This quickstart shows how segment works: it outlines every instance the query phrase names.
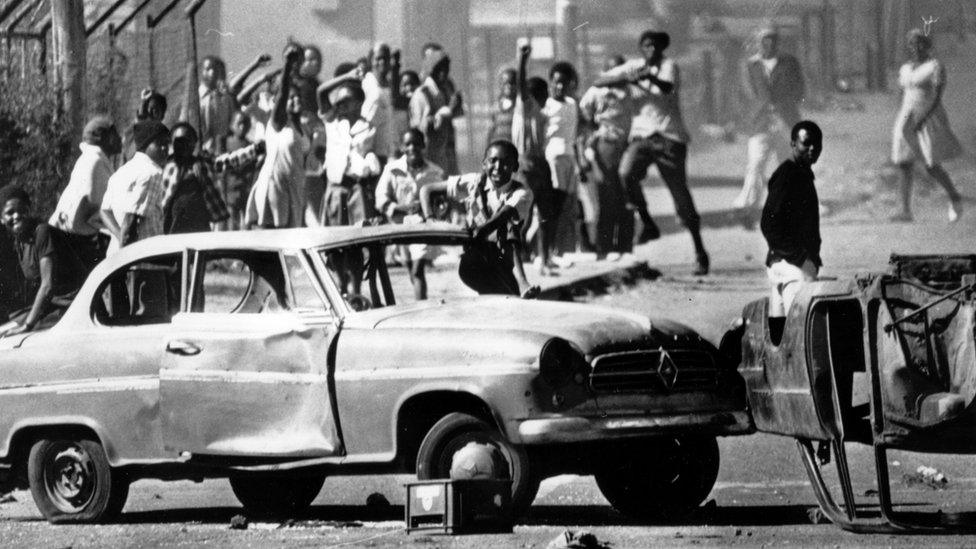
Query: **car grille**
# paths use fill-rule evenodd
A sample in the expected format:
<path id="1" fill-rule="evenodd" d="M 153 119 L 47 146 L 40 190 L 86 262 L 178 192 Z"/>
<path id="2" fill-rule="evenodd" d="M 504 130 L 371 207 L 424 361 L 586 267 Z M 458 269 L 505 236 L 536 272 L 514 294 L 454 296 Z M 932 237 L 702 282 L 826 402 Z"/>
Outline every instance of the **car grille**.
<path id="1" fill-rule="evenodd" d="M 622 393 L 633 392 L 672 393 L 714 389 L 718 383 L 719 371 L 711 354 L 705 351 L 689 350 L 658 350 L 612 353 L 597 356 L 593 361 L 593 368 L 590 377 L 590 385 L 593 390 L 600 393 Z"/>

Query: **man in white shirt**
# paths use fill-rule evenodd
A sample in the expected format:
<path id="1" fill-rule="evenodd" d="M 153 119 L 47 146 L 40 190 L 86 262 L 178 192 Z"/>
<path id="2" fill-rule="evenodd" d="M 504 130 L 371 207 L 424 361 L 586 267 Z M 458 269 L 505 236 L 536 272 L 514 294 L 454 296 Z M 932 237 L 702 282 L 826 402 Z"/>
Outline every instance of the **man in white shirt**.
<path id="1" fill-rule="evenodd" d="M 105 227 L 113 236 L 108 253 L 112 253 L 122 246 L 153 236 L 163 234 L 163 216 L 162 201 L 164 193 L 162 166 L 166 162 L 170 141 L 170 132 L 166 126 L 155 120 L 138 121 L 133 128 L 133 137 L 137 153 L 109 178 L 101 207 L 101 216 Z"/>
<path id="2" fill-rule="evenodd" d="M 99 231 L 103 225 L 100 215 L 102 200 L 113 169 L 109 156 L 121 153 L 121 138 L 112 120 L 105 116 L 99 115 L 92 118 L 84 127 L 82 141 L 79 145 L 81 153 L 72 170 L 70 178 L 49 221 L 50 225 L 64 232 L 79 258 L 89 271 L 104 257 L 105 249 L 99 239 Z"/>
<path id="3" fill-rule="evenodd" d="M 529 286 L 521 260 L 524 227 L 530 222 L 533 199 L 532 191 L 524 183 L 512 178 L 518 169 L 518 151 L 510 141 L 498 140 L 488 146 L 483 163 L 483 171 L 450 177 L 447 181 L 425 185 L 420 191 L 420 200 L 425 216 L 429 217 L 433 209 L 430 198 L 432 193 L 446 191 L 448 198 L 461 206 L 467 228 L 471 231 L 474 240 L 466 246 L 459 267 L 459 275 L 466 284 L 480 294 L 504 294 L 531 297 L 539 292 L 538 286 Z M 520 292 L 520 287 L 527 288 Z"/>
<path id="4" fill-rule="evenodd" d="M 682 119 L 679 100 L 680 78 L 677 64 L 663 53 L 670 43 L 670 36 L 665 32 L 645 31 L 639 41 L 643 59 L 629 61 L 602 74 L 593 85 L 600 87 L 629 87 L 635 110 L 630 130 L 629 144 L 621 159 L 620 176 L 627 189 L 631 205 L 636 208 L 645 226 L 637 241 L 645 242 L 659 237 L 659 230 L 649 214 L 640 184 L 652 164 L 656 165 L 673 198 L 677 214 L 691 234 L 696 255 L 695 275 L 708 274 L 709 261 L 700 233 L 700 218 L 687 185 L 686 160 L 689 135 Z"/>

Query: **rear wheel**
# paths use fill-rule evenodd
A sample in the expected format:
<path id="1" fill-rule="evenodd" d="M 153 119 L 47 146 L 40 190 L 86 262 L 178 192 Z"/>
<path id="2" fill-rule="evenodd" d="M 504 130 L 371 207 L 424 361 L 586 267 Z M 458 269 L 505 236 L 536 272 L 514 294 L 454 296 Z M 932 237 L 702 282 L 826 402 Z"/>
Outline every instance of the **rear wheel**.
<path id="1" fill-rule="evenodd" d="M 525 515 L 539 490 L 540 479 L 530 464 L 530 460 L 524 449 L 509 442 L 494 428 L 484 421 L 468 414 L 452 413 L 439 420 L 430 430 L 421 444 L 417 458 L 417 477 L 422 480 L 454 478 L 490 478 L 511 480 L 512 511 L 515 517 Z"/>
<path id="2" fill-rule="evenodd" d="M 321 490 L 325 479 L 324 474 L 301 476 L 243 476 L 231 477 L 229 481 L 234 494 L 249 514 L 264 516 L 293 516 L 306 511 Z"/>
<path id="3" fill-rule="evenodd" d="M 121 512 L 128 494 L 129 481 L 118 471 L 110 467 L 102 445 L 97 441 L 89 438 L 68 436 L 41 439 L 32 446 L 28 460 L 28 477 L 31 492 L 37 508 L 50 523 L 90 523 L 105 522 L 114 518 Z"/>
<path id="4" fill-rule="evenodd" d="M 709 495 L 717 477 L 720 462 L 718 445 L 714 437 L 683 437 L 679 438 L 665 438 L 621 447 L 618 453 L 622 458 L 597 472 L 594 477 L 602 493 L 615 509 L 623 514 L 639 519 L 658 520 L 682 517 L 698 506 Z"/>

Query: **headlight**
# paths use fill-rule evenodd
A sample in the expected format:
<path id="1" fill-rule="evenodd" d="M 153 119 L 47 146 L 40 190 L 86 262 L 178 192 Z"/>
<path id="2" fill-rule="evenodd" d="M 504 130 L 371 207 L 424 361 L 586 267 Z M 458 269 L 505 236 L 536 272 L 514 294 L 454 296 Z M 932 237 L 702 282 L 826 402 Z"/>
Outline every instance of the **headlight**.
<path id="1" fill-rule="evenodd" d="M 545 343 L 540 354 L 539 364 L 541 377 L 551 387 L 558 388 L 573 382 L 582 383 L 586 380 L 589 367 L 584 357 L 574 350 L 566 340 L 557 338 L 552 338 Z"/>

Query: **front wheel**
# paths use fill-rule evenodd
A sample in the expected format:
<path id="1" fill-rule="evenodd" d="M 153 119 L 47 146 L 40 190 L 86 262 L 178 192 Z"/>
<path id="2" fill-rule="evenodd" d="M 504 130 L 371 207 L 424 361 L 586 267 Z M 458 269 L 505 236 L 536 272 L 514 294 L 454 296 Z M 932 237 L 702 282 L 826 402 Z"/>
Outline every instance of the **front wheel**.
<path id="1" fill-rule="evenodd" d="M 106 522 L 116 517 L 121 511 L 127 498 L 129 485 L 128 481 L 119 471 L 111 469 L 102 446 L 98 441 L 83 437 L 65 437 L 38 440 L 31 448 L 28 459 L 28 476 L 30 489 L 37 508 L 48 521 L 55 524 Z"/>
<path id="2" fill-rule="evenodd" d="M 698 506 L 709 495 L 717 477 L 720 462 L 718 445 L 714 437 L 682 437 L 678 438 L 665 438 L 622 447 L 618 453 L 622 457 L 612 464 L 596 472 L 595 479 L 602 493 L 615 509 L 621 513 L 635 518 L 647 520 L 658 520 L 682 517 Z"/>
<path id="3" fill-rule="evenodd" d="M 512 481 L 511 494 L 513 516 L 518 517 L 526 513 L 538 492 L 540 480 L 530 464 L 530 460 L 524 449 L 510 443 L 494 428 L 484 421 L 468 414 L 452 413 L 439 420 L 430 430 L 419 447 L 417 458 L 417 477 L 421 480 L 455 478 L 489 478 Z"/>
<path id="4" fill-rule="evenodd" d="M 243 476 L 231 477 L 229 481 L 234 494 L 248 513 L 260 516 L 294 516 L 307 510 L 322 488 L 325 478 L 324 473 L 304 476 Z"/>

